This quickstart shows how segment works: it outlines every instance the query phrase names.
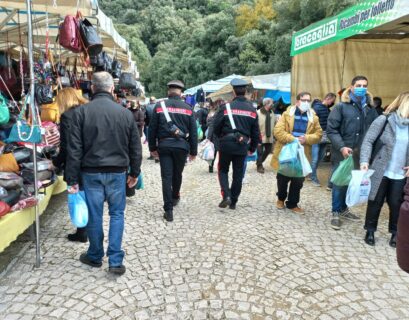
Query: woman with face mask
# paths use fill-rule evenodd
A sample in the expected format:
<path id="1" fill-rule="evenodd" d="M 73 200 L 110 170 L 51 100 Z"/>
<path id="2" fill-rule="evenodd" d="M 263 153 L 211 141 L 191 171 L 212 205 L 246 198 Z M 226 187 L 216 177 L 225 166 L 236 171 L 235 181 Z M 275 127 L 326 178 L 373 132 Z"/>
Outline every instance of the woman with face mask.
<path id="1" fill-rule="evenodd" d="M 279 170 L 279 156 L 282 149 L 285 145 L 294 141 L 298 140 L 300 144 L 304 146 L 304 151 L 308 159 L 311 161 L 311 146 L 319 142 L 322 137 L 322 130 L 319 123 L 319 120 L 314 111 L 311 110 L 311 94 L 307 92 L 303 92 L 297 95 L 296 105 L 288 108 L 281 116 L 274 129 L 274 136 L 276 140 L 273 156 L 271 164 L 275 170 Z M 304 210 L 298 206 L 300 198 L 300 192 L 303 186 L 304 177 L 289 177 L 277 172 L 277 195 L 278 199 L 276 205 L 277 209 L 282 209 L 286 208 L 297 214 L 304 215 Z"/>
<path id="2" fill-rule="evenodd" d="M 380 212 L 386 199 L 389 209 L 389 231 L 392 235 L 389 244 L 392 247 L 396 247 L 397 226 L 400 207 L 403 201 L 403 192 L 407 177 L 409 177 L 409 91 L 399 95 L 386 110 L 384 114 L 378 117 L 371 125 L 365 137 L 361 148 L 360 159 L 360 164 L 361 170 L 367 171 L 369 167 L 375 171 L 371 178 L 371 189 L 366 214 L 365 227 L 366 231 L 365 241 L 368 245 L 375 246 L 375 239 L 374 234 L 377 228 Z"/>

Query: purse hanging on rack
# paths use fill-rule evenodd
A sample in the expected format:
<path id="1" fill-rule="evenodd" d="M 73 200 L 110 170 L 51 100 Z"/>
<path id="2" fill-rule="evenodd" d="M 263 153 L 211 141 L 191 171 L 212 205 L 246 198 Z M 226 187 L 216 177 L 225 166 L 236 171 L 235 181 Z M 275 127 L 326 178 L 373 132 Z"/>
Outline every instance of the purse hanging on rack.
<path id="1" fill-rule="evenodd" d="M 42 139 L 41 129 L 39 124 L 38 115 L 36 111 L 35 102 L 30 103 L 30 114 L 32 119 L 32 123 L 30 126 L 24 118 L 26 110 L 26 106 L 29 98 L 29 96 L 27 96 L 17 120 L 16 124 L 14 124 L 11 130 L 9 137 L 5 142 L 8 143 L 14 142 L 37 143 L 41 143 Z"/>

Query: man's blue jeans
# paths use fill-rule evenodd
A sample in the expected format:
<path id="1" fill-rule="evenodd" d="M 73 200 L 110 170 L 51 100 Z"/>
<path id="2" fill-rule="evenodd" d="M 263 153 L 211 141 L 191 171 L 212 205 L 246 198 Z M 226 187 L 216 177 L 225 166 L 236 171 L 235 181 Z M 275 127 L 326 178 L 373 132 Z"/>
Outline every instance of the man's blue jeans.
<path id="1" fill-rule="evenodd" d="M 323 158 L 324 157 L 327 144 L 325 143 L 321 143 L 323 144 L 316 144 L 312 145 L 312 159 L 311 166 L 312 168 L 311 179 L 316 182 L 319 182 L 317 175 L 317 172 L 318 166 L 320 162 Z"/>
<path id="2" fill-rule="evenodd" d="M 124 226 L 124 212 L 126 205 L 126 174 L 125 173 L 82 173 L 83 184 L 89 213 L 89 220 L 87 226 L 87 230 L 89 241 L 89 248 L 87 254 L 90 260 L 100 262 L 104 255 L 103 238 L 104 240 L 103 223 L 103 218 L 104 202 L 108 201 L 110 219 L 109 230 L 109 238 L 107 254 L 110 267 L 117 267 L 122 265 L 124 252 L 121 248 Z"/>

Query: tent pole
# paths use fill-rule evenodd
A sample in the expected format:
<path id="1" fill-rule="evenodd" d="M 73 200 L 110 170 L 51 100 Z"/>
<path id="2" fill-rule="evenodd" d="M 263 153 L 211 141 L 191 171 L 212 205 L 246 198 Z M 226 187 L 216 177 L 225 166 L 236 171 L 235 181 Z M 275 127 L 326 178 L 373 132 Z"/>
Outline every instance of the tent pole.
<path id="1" fill-rule="evenodd" d="M 30 72 L 30 106 L 31 114 L 33 118 L 37 116 L 36 108 L 35 103 L 35 85 L 33 61 L 33 38 L 32 25 L 31 0 L 26 0 L 27 14 L 28 38 L 28 52 Z M 41 260 L 40 253 L 40 225 L 39 208 L 37 203 L 35 207 L 35 216 L 36 250 L 36 258 L 35 267 L 40 267 Z M 38 202 L 38 188 L 37 165 L 37 160 L 36 153 L 37 145 L 33 143 L 33 154 L 34 176 L 34 182 L 35 198 Z"/>

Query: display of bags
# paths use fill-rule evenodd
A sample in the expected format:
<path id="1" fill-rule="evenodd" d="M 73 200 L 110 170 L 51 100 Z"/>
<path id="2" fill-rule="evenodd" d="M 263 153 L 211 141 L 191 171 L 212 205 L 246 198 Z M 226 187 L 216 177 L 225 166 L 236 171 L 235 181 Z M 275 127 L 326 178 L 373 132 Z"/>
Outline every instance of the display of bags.
<path id="1" fill-rule="evenodd" d="M 85 198 L 85 194 L 82 190 L 77 193 L 73 194 L 68 194 L 68 205 L 70 217 L 73 224 L 75 227 L 79 228 L 87 227 L 86 226 L 88 222 L 88 209 Z"/>
<path id="2" fill-rule="evenodd" d="M 0 186 L 6 189 L 7 190 L 16 189 L 20 189 L 23 185 L 23 178 L 15 173 L 9 172 L 0 172 Z"/>
<path id="3" fill-rule="evenodd" d="M 55 102 L 54 102 L 50 104 L 45 104 L 41 106 L 41 120 L 43 121 L 47 121 L 55 123 L 58 123 L 60 119 L 59 108 L 57 103 Z"/>
<path id="4" fill-rule="evenodd" d="M 77 17 L 71 15 L 67 15 L 64 20 L 64 22 L 60 24 L 59 31 L 59 44 L 63 47 L 75 53 L 81 53 L 82 49 L 79 30 Z"/>
<path id="5" fill-rule="evenodd" d="M 363 171 L 359 170 L 352 170 L 352 178 L 349 184 L 346 196 L 346 205 L 349 207 L 367 203 L 371 189 L 371 182 L 370 177 L 374 174 L 374 170 Z"/>
<path id="6" fill-rule="evenodd" d="M 49 160 L 42 160 L 37 162 L 37 170 L 40 171 L 48 170 L 52 170 L 53 166 L 51 161 Z M 25 168 L 32 170 L 34 170 L 34 163 L 32 162 L 22 163 L 22 167 Z"/>
<path id="7" fill-rule="evenodd" d="M 53 102 L 53 93 L 52 86 L 50 85 L 46 85 L 36 84 L 35 87 L 35 96 L 36 100 L 39 105 L 43 105 L 52 104 Z"/>
<path id="8" fill-rule="evenodd" d="M 119 84 L 121 89 L 133 89 L 137 87 L 137 83 L 135 78 L 133 74 L 131 73 L 122 73 L 120 77 Z"/>
<path id="9" fill-rule="evenodd" d="M 120 78 L 122 71 L 122 65 L 118 60 L 114 59 L 112 63 L 112 72 L 111 74 L 114 79 L 116 79 Z"/>
<path id="10" fill-rule="evenodd" d="M 43 123 L 42 121 L 42 126 L 44 129 L 45 133 L 44 137 L 44 141 L 45 145 L 53 145 L 58 146 L 60 143 L 60 132 L 58 127 L 55 123 L 48 121 L 44 121 Z"/>
<path id="11" fill-rule="evenodd" d="M 8 153 L 0 155 L 0 171 L 3 172 L 14 172 L 18 173 L 19 171 L 19 166 L 13 154 L 11 153 Z"/>
<path id="12" fill-rule="evenodd" d="M 352 178 L 352 171 L 354 168 L 354 164 L 353 157 L 351 154 L 349 157 L 340 162 L 339 166 L 338 167 L 334 172 L 332 175 L 331 180 L 332 183 L 337 186 L 348 186 Z"/>
<path id="13" fill-rule="evenodd" d="M 83 45 L 90 56 L 95 56 L 102 52 L 103 46 L 102 41 L 97 31 L 92 24 L 88 19 L 80 19 L 79 22 L 79 29 Z"/>
<path id="14" fill-rule="evenodd" d="M 20 164 L 26 162 L 30 162 L 32 157 L 32 150 L 28 148 L 24 147 L 16 147 L 12 152 L 17 163 Z"/>
<path id="15" fill-rule="evenodd" d="M 8 123 L 10 119 L 10 112 L 5 98 L 0 94 L 0 125 L 4 125 Z"/>

